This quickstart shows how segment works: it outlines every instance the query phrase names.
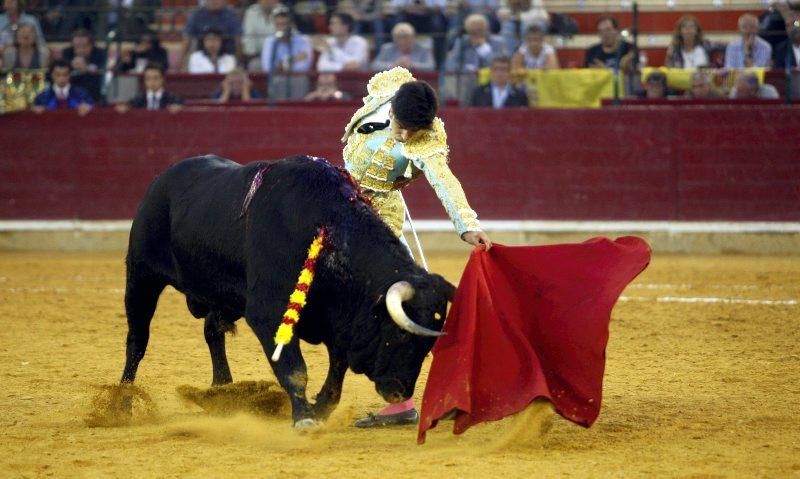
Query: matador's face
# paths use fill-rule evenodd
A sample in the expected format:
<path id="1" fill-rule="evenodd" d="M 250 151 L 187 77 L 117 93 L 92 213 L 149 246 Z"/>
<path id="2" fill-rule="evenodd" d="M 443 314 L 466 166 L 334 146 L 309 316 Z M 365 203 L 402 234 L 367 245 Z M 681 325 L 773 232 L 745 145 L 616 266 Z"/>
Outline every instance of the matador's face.
<path id="1" fill-rule="evenodd" d="M 393 112 L 390 109 L 389 115 L 392 132 L 394 139 L 399 142 L 404 143 L 410 140 L 422 131 L 421 129 L 415 129 L 404 127 L 394 116 Z"/>

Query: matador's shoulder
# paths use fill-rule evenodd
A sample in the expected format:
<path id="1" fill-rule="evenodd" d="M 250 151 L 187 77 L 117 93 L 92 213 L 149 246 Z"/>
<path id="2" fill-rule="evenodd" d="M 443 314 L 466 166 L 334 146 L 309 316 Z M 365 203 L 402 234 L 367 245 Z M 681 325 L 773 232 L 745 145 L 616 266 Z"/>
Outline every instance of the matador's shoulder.
<path id="1" fill-rule="evenodd" d="M 368 95 L 363 98 L 364 105 L 357 110 L 348 123 L 345 128 L 345 133 L 341 140 L 342 142 L 346 142 L 352 131 L 361 119 L 377 110 L 393 97 L 402 84 L 416 80 L 413 76 L 407 69 L 400 67 L 396 67 L 389 70 L 378 73 L 371 78 L 367 86 Z"/>
<path id="2" fill-rule="evenodd" d="M 444 123 L 440 118 L 436 117 L 434 120 L 431 128 L 420 133 L 407 142 L 403 144 L 404 155 L 408 158 L 414 160 L 423 160 L 437 154 L 441 154 L 447 157 L 449 150 L 447 142 L 447 135 L 445 130 Z"/>

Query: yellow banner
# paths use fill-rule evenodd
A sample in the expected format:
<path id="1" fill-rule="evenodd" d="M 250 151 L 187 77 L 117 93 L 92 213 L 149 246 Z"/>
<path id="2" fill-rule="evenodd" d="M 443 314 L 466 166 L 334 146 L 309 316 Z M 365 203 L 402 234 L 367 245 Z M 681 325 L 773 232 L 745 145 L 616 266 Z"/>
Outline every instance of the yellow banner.
<path id="1" fill-rule="evenodd" d="M 514 72 L 514 82 L 524 82 L 529 90 L 533 90 L 537 93 L 528 97 L 538 98 L 538 102 L 531 102 L 531 107 L 558 108 L 577 108 L 600 107 L 602 98 L 613 98 L 613 74 L 610 70 L 593 68 L 589 69 L 576 68 L 575 69 L 539 70 L 528 70 L 520 76 L 519 72 Z M 489 83 L 490 75 L 489 68 L 484 68 L 479 73 L 479 83 L 484 84 Z M 624 97 L 623 75 L 619 75 L 619 96 Z"/>

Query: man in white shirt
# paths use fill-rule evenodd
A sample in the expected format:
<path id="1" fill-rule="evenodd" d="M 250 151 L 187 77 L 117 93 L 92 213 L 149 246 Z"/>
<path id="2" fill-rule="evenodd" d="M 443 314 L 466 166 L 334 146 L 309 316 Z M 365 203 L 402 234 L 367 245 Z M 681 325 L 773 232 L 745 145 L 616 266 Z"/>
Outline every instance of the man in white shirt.
<path id="1" fill-rule="evenodd" d="M 116 104 L 115 109 L 122 114 L 132 108 L 136 109 L 159 110 L 166 109 L 172 112 L 178 112 L 182 107 L 182 101 L 179 97 L 164 90 L 164 81 L 163 66 L 156 63 L 149 63 L 145 68 L 143 75 L 144 79 L 145 91 L 132 99 L 127 103 Z"/>
<path id="2" fill-rule="evenodd" d="M 354 22 L 353 17 L 345 13 L 334 13 L 330 19 L 329 26 L 330 36 L 317 44 L 316 48 L 321 52 L 317 64 L 317 71 L 322 72 L 361 71 L 366 70 L 368 62 L 368 43 L 363 37 L 351 34 Z"/>

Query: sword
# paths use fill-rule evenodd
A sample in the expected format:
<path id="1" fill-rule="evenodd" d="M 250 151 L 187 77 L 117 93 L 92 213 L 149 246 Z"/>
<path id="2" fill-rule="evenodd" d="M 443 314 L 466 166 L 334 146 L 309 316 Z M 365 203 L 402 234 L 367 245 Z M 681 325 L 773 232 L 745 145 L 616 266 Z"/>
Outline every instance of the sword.
<path id="1" fill-rule="evenodd" d="M 415 241 L 419 254 L 422 264 L 425 270 L 428 271 L 428 267 L 422 248 L 421 243 L 419 239 L 416 231 L 414 227 L 410 212 L 405 201 L 403 196 L 401 192 L 397 192 L 400 194 L 401 201 L 403 205 L 405 216 L 409 223 L 410 228 L 414 237 Z"/>

